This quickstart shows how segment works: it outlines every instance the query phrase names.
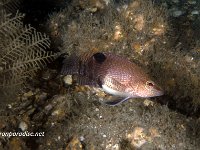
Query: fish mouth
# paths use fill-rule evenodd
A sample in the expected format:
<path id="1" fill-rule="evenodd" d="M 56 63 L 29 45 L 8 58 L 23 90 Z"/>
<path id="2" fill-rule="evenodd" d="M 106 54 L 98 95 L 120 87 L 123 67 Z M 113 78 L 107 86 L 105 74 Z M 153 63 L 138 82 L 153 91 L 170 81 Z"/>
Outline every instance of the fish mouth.
<path id="1" fill-rule="evenodd" d="M 160 96 L 164 95 L 164 91 L 159 87 L 159 91 L 158 89 L 155 89 L 154 94 L 154 96 Z"/>
<path id="2" fill-rule="evenodd" d="M 160 96 L 164 95 L 164 92 L 162 88 L 156 85 L 154 85 L 153 89 L 154 87 L 155 96 Z"/>
<path id="3" fill-rule="evenodd" d="M 164 95 L 164 91 L 158 91 L 156 95 L 156 96 L 160 96 Z"/>
<path id="4" fill-rule="evenodd" d="M 140 97 L 147 98 L 154 97 L 158 97 L 164 95 L 164 92 L 162 91 L 156 91 L 152 92 L 152 93 L 148 95 L 148 94 L 144 96 L 140 96 Z"/>

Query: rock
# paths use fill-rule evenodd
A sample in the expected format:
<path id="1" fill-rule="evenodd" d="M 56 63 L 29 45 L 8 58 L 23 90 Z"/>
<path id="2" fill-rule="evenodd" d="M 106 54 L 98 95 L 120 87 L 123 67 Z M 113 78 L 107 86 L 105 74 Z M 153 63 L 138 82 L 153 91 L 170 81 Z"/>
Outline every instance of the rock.
<path id="1" fill-rule="evenodd" d="M 65 150 L 82 150 L 83 148 L 82 144 L 81 143 L 77 137 L 73 137 L 67 145 Z"/>
<path id="2" fill-rule="evenodd" d="M 25 146 L 24 140 L 23 142 L 22 138 L 17 137 L 13 137 L 13 139 L 12 137 L 9 143 L 9 150 L 23 150 L 28 148 Z"/>
<path id="3" fill-rule="evenodd" d="M 28 124 L 26 122 L 22 121 L 18 124 L 20 125 L 18 126 L 22 131 L 26 131 L 28 128 Z"/>

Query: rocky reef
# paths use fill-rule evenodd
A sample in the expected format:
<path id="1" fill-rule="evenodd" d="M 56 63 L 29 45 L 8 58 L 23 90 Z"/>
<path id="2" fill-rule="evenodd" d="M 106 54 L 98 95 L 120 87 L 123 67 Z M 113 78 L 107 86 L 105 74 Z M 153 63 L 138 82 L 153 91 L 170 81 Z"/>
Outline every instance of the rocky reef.
<path id="1" fill-rule="evenodd" d="M 192 19 L 196 16 L 187 15 L 180 15 L 180 19 L 173 15 L 176 11 L 174 9 L 168 8 L 166 3 L 153 3 L 150 1 L 132 1 L 124 2 L 94 1 L 90 3 L 79 1 L 74 1 L 67 6 L 68 7 L 59 12 L 52 15 L 48 23 L 49 30 L 52 38 L 55 44 L 61 45 L 61 51 L 69 55 L 73 52 L 80 53 L 93 50 L 98 51 L 107 51 L 123 55 L 135 62 L 146 68 L 147 72 L 157 79 L 160 84 L 164 87 L 166 95 L 171 97 L 176 104 L 177 102 L 176 108 L 182 107 L 183 102 L 186 106 L 189 102 L 189 106 L 184 108 L 190 110 L 199 106 L 200 101 L 199 100 L 200 95 L 199 86 L 199 64 L 198 39 L 195 33 L 198 29 L 194 27 L 195 22 L 199 21 Z M 189 14 L 189 5 L 187 8 Z M 75 8 L 77 11 L 73 12 Z M 55 41 L 61 41 L 58 43 Z"/>
<path id="2" fill-rule="evenodd" d="M 194 0 L 185 1 L 173 0 L 150 1 L 152 0 L 133 0 L 116 1 L 106 0 L 75 0 L 67 1 L 61 0 L 57 1 L 49 0 L 45 0 L 42 4 L 33 0 L 31 4 L 31 9 L 23 9 L 27 15 L 25 19 L 27 21 L 33 20 L 33 24 L 41 31 L 45 32 L 50 36 L 51 50 L 55 51 L 59 51 L 63 54 L 47 67 L 36 73 L 27 87 L 26 91 L 14 97 L 15 103 L 6 103 L 6 107 L 1 110 L 0 132 L 23 132 L 44 133 L 44 136 L 26 137 L 21 137 L 17 136 L 0 138 L 1 148 L 36 149 L 105 149 L 109 150 L 140 149 L 199 149 L 199 145 L 200 137 L 199 133 L 200 89 L 200 68 L 199 31 L 198 27 L 200 23 L 199 16 L 199 2 Z M 111 52 L 125 57 L 140 66 L 160 84 L 164 89 L 165 93 L 162 97 L 142 99 L 134 99 L 115 107 L 110 107 L 100 103 L 105 99 L 111 98 L 100 89 L 89 86 L 81 86 L 74 83 L 71 75 L 61 77 L 59 68 L 62 66 L 62 59 L 68 57 L 74 53 L 79 54 L 91 51 L 102 52 Z M 46 4 L 51 4 L 51 11 L 45 12 Z M 25 2 L 20 5 L 29 8 Z M 36 7 L 45 9 L 34 10 Z M 47 16 L 48 13 L 49 17 L 42 18 L 42 16 Z M 42 23 L 38 26 L 36 22 Z M 36 14 L 32 15 L 35 10 Z"/>

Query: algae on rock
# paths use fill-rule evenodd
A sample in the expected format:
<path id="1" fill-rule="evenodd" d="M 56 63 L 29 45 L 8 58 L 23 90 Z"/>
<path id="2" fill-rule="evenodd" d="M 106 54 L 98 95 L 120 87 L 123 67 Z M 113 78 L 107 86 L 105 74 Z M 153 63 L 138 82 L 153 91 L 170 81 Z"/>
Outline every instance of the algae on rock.
<path id="1" fill-rule="evenodd" d="M 172 21 L 168 13 L 167 8 L 160 7 L 151 1 L 144 1 L 140 0 L 132 1 L 131 0 L 123 3 L 113 2 L 103 5 L 104 7 L 93 6 L 93 10 L 90 6 L 77 3 L 70 3 L 67 8 L 51 16 L 48 24 L 52 38 L 56 41 L 63 41 L 60 43 L 62 47 L 61 51 L 70 54 L 73 52 L 79 53 L 92 50 L 101 51 L 108 51 L 127 56 L 128 58 L 144 67 L 151 75 L 157 78 L 159 83 L 165 88 L 165 94 L 169 96 L 180 105 L 189 103 L 198 106 L 200 105 L 199 84 L 200 79 L 199 72 L 199 55 L 194 55 L 190 50 L 190 49 L 194 48 L 191 43 L 191 38 L 176 38 L 179 36 L 172 24 Z M 179 50 L 185 48 L 186 46 L 189 50 L 184 52 Z M 185 45 L 185 41 L 189 41 L 190 45 Z M 197 42 L 195 38 L 192 38 L 193 42 Z M 76 8 L 77 11 L 72 11 Z"/>

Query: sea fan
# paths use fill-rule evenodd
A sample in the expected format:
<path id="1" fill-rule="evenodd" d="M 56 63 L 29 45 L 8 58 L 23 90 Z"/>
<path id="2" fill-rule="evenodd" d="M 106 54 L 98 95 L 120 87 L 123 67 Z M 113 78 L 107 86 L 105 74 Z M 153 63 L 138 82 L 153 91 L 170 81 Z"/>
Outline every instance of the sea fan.
<path id="1" fill-rule="evenodd" d="M 0 0 L 0 7 L 2 10 L 6 10 L 6 12 L 13 13 L 15 13 L 17 9 L 18 11 L 19 7 L 19 6 L 22 0 Z"/>
<path id="2" fill-rule="evenodd" d="M 8 96 L 14 95 L 17 92 L 23 87 L 21 86 L 26 84 L 26 79 L 33 77 L 37 70 L 43 67 L 55 57 L 55 54 L 44 50 L 50 46 L 50 41 L 48 37 L 44 34 L 38 32 L 32 27 L 30 25 L 24 26 L 22 20 L 24 15 L 20 13 L 16 13 L 12 18 L 11 15 L 6 13 L 5 11 L 1 11 L 0 14 L 0 95 L 1 97 L 6 94 Z"/>

